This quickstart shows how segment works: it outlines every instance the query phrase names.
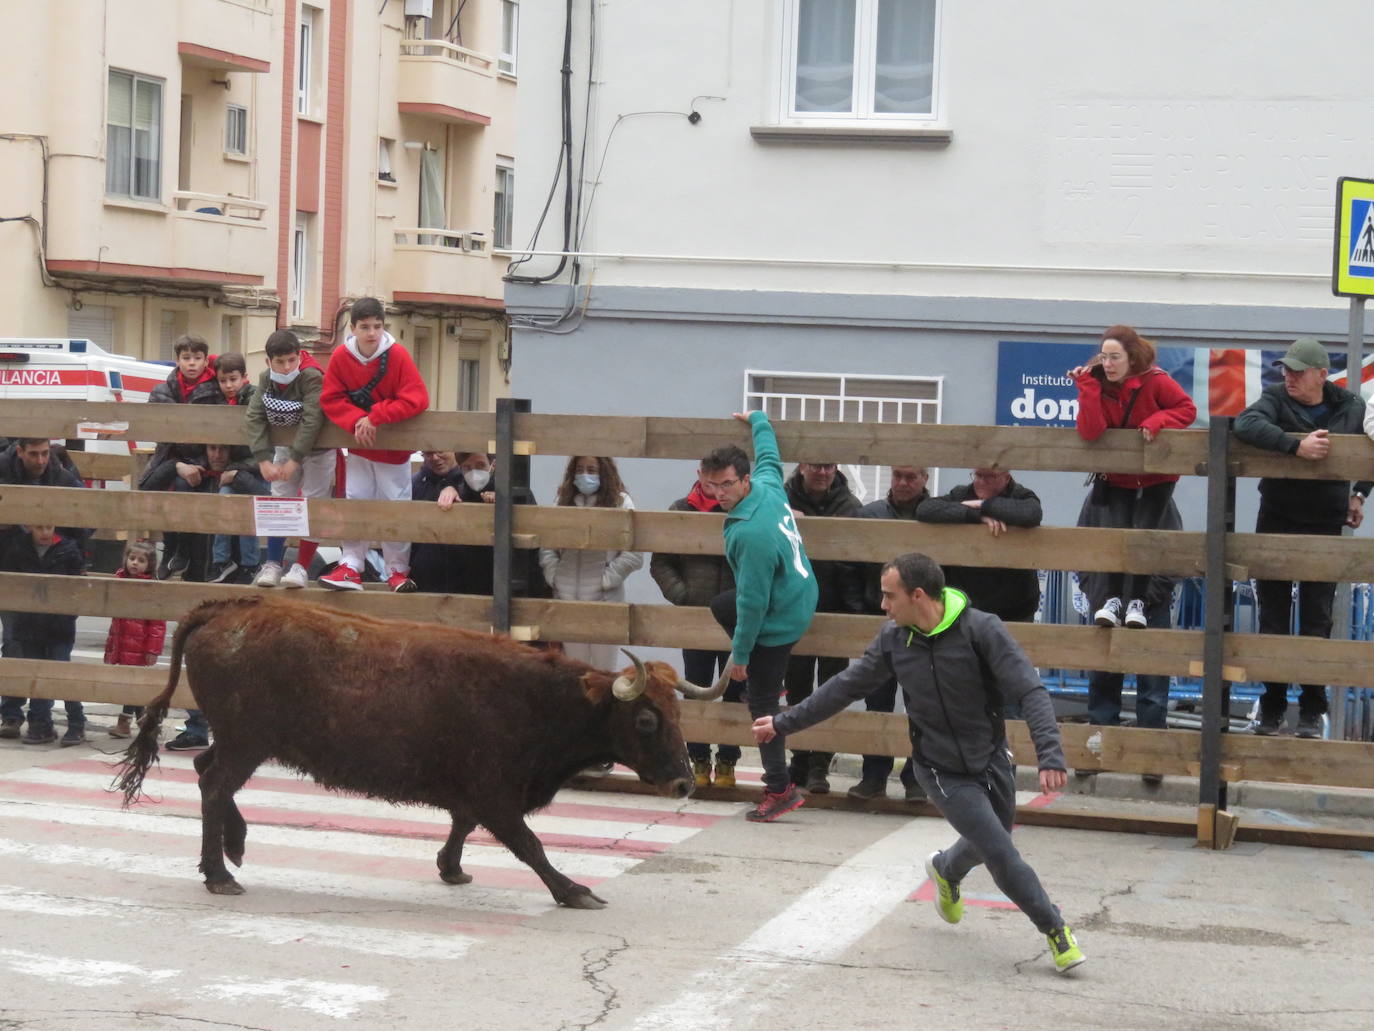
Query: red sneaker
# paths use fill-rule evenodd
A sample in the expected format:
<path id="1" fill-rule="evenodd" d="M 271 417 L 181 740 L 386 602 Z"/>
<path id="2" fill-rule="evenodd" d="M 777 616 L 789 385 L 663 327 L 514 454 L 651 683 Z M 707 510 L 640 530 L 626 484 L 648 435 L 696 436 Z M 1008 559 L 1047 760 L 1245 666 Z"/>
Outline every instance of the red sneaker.
<path id="1" fill-rule="evenodd" d="M 417 586 L 407 573 L 395 572 L 388 577 L 387 584 L 393 593 L 409 593 L 417 591 Z"/>
<path id="2" fill-rule="evenodd" d="M 754 809 L 746 811 L 745 818 L 751 822 L 771 822 L 786 813 L 801 807 L 805 802 L 805 796 L 791 783 L 784 792 L 776 793 L 765 791 L 763 798 Z"/>
<path id="3" fill-rule="evenodd" d="M 318 581 L 321 586 L 337 590 L 363 590 L 361 575 L 345 563 L 340 562 L 332 572 L 319 577 Z"/>

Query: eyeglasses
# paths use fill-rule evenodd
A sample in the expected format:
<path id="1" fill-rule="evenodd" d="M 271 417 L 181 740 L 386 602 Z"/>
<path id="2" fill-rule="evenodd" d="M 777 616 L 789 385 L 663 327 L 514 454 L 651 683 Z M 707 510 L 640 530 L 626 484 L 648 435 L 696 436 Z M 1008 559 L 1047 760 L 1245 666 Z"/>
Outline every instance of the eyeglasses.
<path id="1" fill-rule="evenodd" d="M 1104 363 L 1120 361 L 1126 360 L 1128 356 L 1124 353 L 1116 353 L 1100 352 L 1097 357 L 1100 361 Z"/>
<path id="2" fill-rule="evenodd" d="M 742 481 L 738 478 L 717 481 L 705 481 L 704 486 L 713 490 L 729 489 Z"/>

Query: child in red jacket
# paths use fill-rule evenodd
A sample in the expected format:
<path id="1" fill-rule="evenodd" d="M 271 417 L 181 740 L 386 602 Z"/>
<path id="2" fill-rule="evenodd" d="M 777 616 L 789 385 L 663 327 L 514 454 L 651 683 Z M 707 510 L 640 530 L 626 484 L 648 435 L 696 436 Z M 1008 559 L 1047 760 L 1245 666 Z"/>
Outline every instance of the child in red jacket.
<path id="1" fill-rule="evenodd" d="M 365 296 L 352 304 L 350 316 L 352 333 L 331 353 L 319 401 L 327 417 L 355 438 L 359 447 L 349 447 L 346 462 L 346 498 L 411 501 L 410 450 L 376 449 L 377 426 L 409 420 L 429 407 L 428 391 L 409 353 L 385 331 L 383 306 L 379 300 Z M 334 571 L 318 580 L 322 586 L 340 590 L 361 590 L 367 541 L 343 541 L 342 559 Z M 409 542 L 387 542 L 382 545 L 388 585 L 393 592 L 414 592 L 417 587 L 409 575 Z"/>
<path id="2" fill-rule="evenodd" d="M 153 619 L 117 618 L 112 620 L 105 648 L 104 663 L 113 665 L 154 666 L 162 651 L 166 630 L 166 621 Z M 129 544 L 125 551 L 122 568 L 115 573 L 117 578 L 153 580 L 156 561 L 156 549 L 149 541 L 137 541 Z M 142 706 L 125 705 L 114 727 L 109 730 L 110 737 L 127 738 L 132 734 L 131 722 L 142 715 Z"/>

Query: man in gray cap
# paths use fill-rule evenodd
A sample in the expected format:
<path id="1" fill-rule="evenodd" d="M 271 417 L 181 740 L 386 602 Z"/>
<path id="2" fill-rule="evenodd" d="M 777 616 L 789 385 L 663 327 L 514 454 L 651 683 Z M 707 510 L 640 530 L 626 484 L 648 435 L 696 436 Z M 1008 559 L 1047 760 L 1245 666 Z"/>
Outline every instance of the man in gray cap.
<path id="1" fill-rule="evenodd" d="M 1320 342 L 1313 338 L 1299 338 L 1276 363 L 1284 375 L 1284 383 L 1266 388 L 1257 400 L 1240 414 L 1234 425 L 1235 436 L 1249 444 L 1316 462 L 1326 457 L 1330 451 L 1329 433 L 1362 433 L 1365 405 L 1359 395 L 1328 382 L 1329 356 Z M 1363 502 L 1374 483 L 1359 481 L 1352 492 L 1349 481 L 1262 478 L 1259 485 L 1261 500 L 1255 527 L 1257 533 L 1340 535 L 1344 526 L 1358 527 L 1363 519 Z M 1328 637 L 1331 631 L 1335 583 L 1324 582 L 1298 582 L 1298 631 L 1301 636 Z M 1256 581 L 1260 632 L 1267 634 L 1291 633 L 1292 581 Z M 1296 735 L 1307 738 L 1322 737 L 1322 717 L 1327 711 L 1325 685 L 1302 684 Z M 1285 724 L 1289 683 L 1266 682 L 1255 734 L 1275 735 Z"/>

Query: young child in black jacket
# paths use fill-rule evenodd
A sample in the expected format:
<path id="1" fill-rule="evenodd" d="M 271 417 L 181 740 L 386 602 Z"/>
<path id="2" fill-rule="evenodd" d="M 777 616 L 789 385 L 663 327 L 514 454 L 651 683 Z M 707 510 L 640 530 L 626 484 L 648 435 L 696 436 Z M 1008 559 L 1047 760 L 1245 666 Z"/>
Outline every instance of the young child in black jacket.
<path id="1" fill-rule="evenodd" d="M 69 575 L 85 575 L 84 557 L 76 542 L 58 534 L 54 526 L 16 527 L 0 537 L 0 569 L 11 572 Z M 14 615 L 13 642 L 18 658 L 69 661 L 75 638 L 76 615 L 19 612 Z M 52 717 L 53 699 L 29 698 L 28 703 L 28 728 L 22 739 L 25 744 L 45 744 L 56 740 Z M 25 697 L 4 696 L 0 701 L 0 737 L 18 738 L 24 719 Z M 84 742 L 85 715 L 81 701 L 66 701 L 67 729 L 60 744 L 64 747 Z"/>

